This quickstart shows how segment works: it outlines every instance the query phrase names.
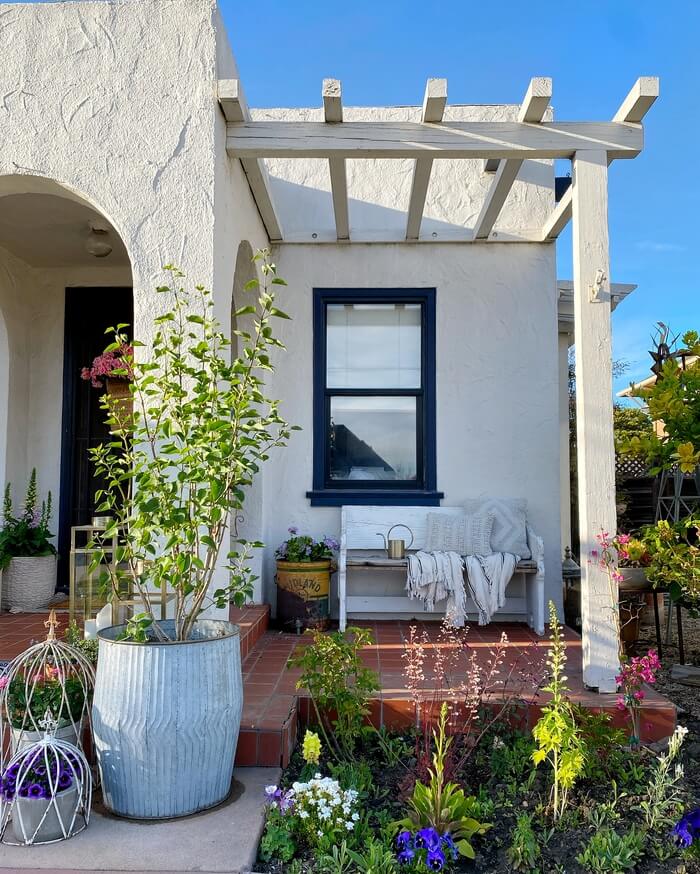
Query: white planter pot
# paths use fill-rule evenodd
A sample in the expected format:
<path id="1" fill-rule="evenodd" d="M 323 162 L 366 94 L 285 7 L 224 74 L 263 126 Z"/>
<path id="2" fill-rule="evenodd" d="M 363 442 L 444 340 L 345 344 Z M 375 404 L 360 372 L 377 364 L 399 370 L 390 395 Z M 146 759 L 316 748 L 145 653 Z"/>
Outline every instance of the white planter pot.
<path id="1" fill-rule="evenodd" d="M 16 612 L 23 612 L 45 609 L 54 595 L 56 587 L 57 560 L 55 555 L 34 557 L 19 557 L 13 558 L 3 572 L 3 591 L 9 610 Z"/>
<path id="2" fill-rule="evenodd" d="M 78 802 L 78 787 L 74 786 L 55 795 L 55 806 L 50 799 L 17 797 L 14 801 L 12 813 L 12 825 L 15 838 L 19 843 L 42 843 L 59 840 L 71 835 L 71 827 Z"/>
<path id="3" fill-rule="evenodd" d="M 40 741 L 44 737 L 45 731 L 23 730 L 24 729 L 11 728 L 11 754 L 14 755 L 19 751 L 28 747 Z M 75 727 L 71 722 L 63 721 L 53 733 L 53 737 L 67 742 L 75 746 L 81 747 L 80 740 L 82 733 L 82 718 L 79 723 Z"/>
<path id="4" fill-rule="evenodd" d="M 648 587 L 645 568 L 621 567 L 618 570 L 623 579 L 619 581 L 619 590 L 621 594 L 627 591 L 631 591 L 643 589 Z"/>
<path id="5" fill-rule="evenodd" d="M 106 808 L 118 815 L 136 819 L 165 819 L 183 816 L 217 805 L 227 797 L 230 789 L 243 703 L 239 628 L 225 621 L 198 620 L 190 641 L 137 643 L 118 639 L 125 626 L 116 626 L 99 631 L 99 652 L 93 704 L 93 734 Z M 159 623 L 169 635 L 174 633 L 174 620 Z"/>

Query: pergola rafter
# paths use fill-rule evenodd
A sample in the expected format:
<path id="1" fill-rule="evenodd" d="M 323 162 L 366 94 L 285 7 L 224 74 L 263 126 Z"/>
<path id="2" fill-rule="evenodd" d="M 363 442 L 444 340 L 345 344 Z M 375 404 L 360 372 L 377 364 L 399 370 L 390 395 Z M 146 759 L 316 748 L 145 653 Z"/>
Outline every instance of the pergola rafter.
<path id="1" fill-rule="evenodd" d="M 635 83 L 613 118 L 613 122 L 640 124 L 646 114 L 657 98 L 659 93 L 659 80 L 655 77 L 640 77 Z M 543 227 L 542 239 L 546 241 L 556 239 L 571 219 L 573 191 L 569 187 Z M 608 165 L 612 159 L 608 157 Z"/>
<path id="2" fill-rule="evenodd" d="M 406 240 L 418 240 L 432 167 L 433 161 L 431 157 L 421 157 L 416 159 L 413 171 L 406 226 Z M 426 124 L 438 123 L 442 121 L 447 99 L 447 79 L 428 79 L 426 87 L 421 116 L 421 123 Z"/>
<path id="3" fill-rule="evenodd" d="M 348 196 L 347 191 L 347 179 L 345 159 L 341 157 L 329 156 L 329 171 L 337 240 L 342 241 L 350 239 Z M 343 122 L 341 81 L 334 79 L 325 79 L 323 83 L 322 94 L 325 122 L 329 124 L 338 124 Z"/>
<path id="4" fill-rule="evenodd" d="M 264 225 L 271 242 L 277 242 L 283 239 L 282 227 L 271 194 L 267 169 L 263 162 L 256 158 L 243 158 L 241 163 Z M 218 99 L 227 123 L 242 123 L 250 120 L 250 113 L 243 92 L 240 81 L 236 79 L 218 81 Z"/>
<path id="5" fill-rule="evenodd" d="M 523 164 L 523 160 L 515 159 L 500 162 L 474 227 L 474 239 L 487 239 L 505 203 L 507 197 Z M 518 115 L 518 123 L 537 123 L 541 122 L 549 106 L 552 94 L 552 79 L 545 77 L 532 78 Z"/>

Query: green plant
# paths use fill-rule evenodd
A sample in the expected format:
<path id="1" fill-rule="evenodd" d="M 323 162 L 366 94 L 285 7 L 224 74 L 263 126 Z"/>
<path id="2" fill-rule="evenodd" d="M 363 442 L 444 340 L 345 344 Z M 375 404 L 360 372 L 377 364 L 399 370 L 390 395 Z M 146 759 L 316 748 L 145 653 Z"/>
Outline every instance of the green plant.
<path id="1" fill-rule="evenodd" d="M 235 315 L 253 317 L 253 333 L 239 330 L 240 356 L 231 357 L 231 342 L 214 316 L 212 294 L 199 285 L 189 292 L 182 285 L 183 273 L 169 266 L 170 283 L 156 289 L 170 304 L 155 320 L 156 332 L 142 361 L 136 348 L 134 360 L 122 353 L 124 375 L 130 374 L 133 412 L 125 416 L 123 401 L 105 394 L 101 400 L 113 438 L 90 451 L 97 475 L 107 486 L 97 492 L 98 512 L 111 514 L 112 521 L 102 536 L 106 541 L 118 530 L 122 541 L 112 565 L 128 568 L 157 639 L 168 637 L 156 619 L 151 599 L 153 590 L 168 587 L 174 592 L 175 640 L 187 640 L 199 615 L 210 603 L 223 608 L 229 601 L 241 605 L 252 591 L 252 578 L 248 562 L 250 549 L 261 546 L 235 537 L 236 549 L 228 553 L 230 577 L 225 586 L 211 591 L 223 543 L 229 538 L 229 521 L 242 510 L 246 490 L 273 447 L 285 446 L 291 430 L 280 415 L 278 403 L 265 395 L 263 374 L 273 370 L 270 352 L 283 344 L 273 336 L 271 320 L 287 316 L 275 307 L 274 285 L 284 285 L 266 251 L 257 253 L 254 260 L 261 265 L 262 283 L 253 278 L 245 289 L 257 291 L 257 304 L 241 307 Z M 127 340 L 120 324 L 108 351 L 122 349 Z M 118 597 L 121 579 L 118 570 L 105 575 Z M 101 543 L 93 543 L 95 568 L 106 559 Z"/>
<path id="2" fill-rule="evenodd" d="M 360 874 L 396 874 L 398 866 L 394 853 L 378 840 L 372 838 L 366 848 L 362 852 L 349 850 L 348 854 L 355 867 L 354 870 Z"/>
<path id="3" fill-rule="evenodd" d="M 653 385 L 633 387 L 630 396 L 641 398 L 646 404 L 653 422 L 663 423 L 663 428 L 646 435 L 632 437 L 620 446 L 624 454 L 643 454 L 651 466 L 650 474 L 654 475 L 664 469 L 669 469 L 677 464 L 683 472 L 691 473 L 700 462 L 700 357 L 700 337 L 696 331 L 687 331 L 682 338 L 683 351 L 671 351 L 666 346 L 666 355 Z M 668 330 L 662 325 L 664 346 Z"/>
<path id="4" fill-rule="evenodd" d="M 480 807 L 475 797 L 468 797 L 456 783 L 445 781 L 445 761 L 452 739 L 446 735 L 448 707 L 444 701 L 440 710 L 437 728 L 433 733 L 435 749 L 432 759 L 432 766 L 429 770 L 430 780 L 427 786 L 418 780 L 408 802 L 409 815 L 396 823 L 397 827 L 410 831 L 417 829 L 433 828 L 440 837 L 449 833 L 460 855 L 472 859 L 476 856 L 470 840 L 476 835 L 483 835 L 492 826 L 478 822 L 475 817 Z"/>
<path id="5" fill-rule="evenodd" d="M 688 729 L 678 725 L 669 741 L 667 752 L 658 756 L 647 787 L 645 798 L 641 801 L 639 806 L 644 815 L 645 827 L 651 833 L 666 830 L 675 823 L 682 808 L 682 796 L 678 785 L 683 776 L 683 766 L 676 762 Z"/>
<path id="6" fill-rule="evenodd" d="M 338 762 L 353 760 L 357 743 L 362 734 L 364 720 L 370 713 L 369 700 L 379 687 L 377 674 L 365 666 L 361 657 L 361 649 L 373 645 L 373 637 L 368 629 L 350 627 L 344 632 L 323 633 L 319 631 L 308 631 L 314 636 L 311 645 L 302 645 L 288 662 L 288 667 L 299 667 L 302 671 L 296 687 L 307 689 L 313 704 L 318 724 L 323 734 L 326 747 L 332 751 Z"/>
<path id="7" fill-rule="evenodd" d="M 632 826 L 629 832 L 622 836 L 610 828 L 604 828 L 596 832 L 590 839 L 580 854 L 576 857 L 577 861 L 585 870 L 594 874 L 622 874 L 626 871 L 633 869 L 642 856 L 645 841 L 643 832 Z"/>
<path id="8" fill-rule="evenodd" d="M 672 600 L 681 602 L 691 610 L 697 613 L 700 609 L 700 515 L 695 514 L 676 523 L 660 520 L 654 525 L 646 526 L 642 531 L 641 537 L 651 557 L 650 563 L 646 571 L 646 576 L 655 586 L 668 587 Z"/>
<path id="9" fill-rule="evenodd" d="M 650 416 L 646 411 L 638 407 L 623 406 L 615 404 L 613 410 L 614 436 L 616 451 L 619 452 L 624 449 L 628 455 L 635 455 L 640 454 L 642 441 L 648 439 L 653 433 L 653 424 Z M 631 448 L 630 443 L 634 438 L 638 438 L 637 451 Z"/>
<path id="10" fill-rule="evenodd" d="M 293 832 L 293 821 L 287 817 L 275 806 L 270 806 L 268 810 L 265 828 L 260 844 L 259 855 L 262 861 L 267 862 L 278 860 L 282 862 L 288 862 L 293 859 L 297 851 L 297 847 Z"/>
<path id="11" fill-rule="evenodd" d="M 391 768 L 396 767 L 407 759 L 411 754 L 412 748 L 401 735 L 393 735 L 389 733 L 385 726 L 381 726 L 378 730 L 370 729 L 372 733 L 386 765 Z"/>
<path id="12" fill-rule="evenodd" d="M 586 779 L 597 781 L 607 780 L 620 771 L 624 760 L 623 747 L 627 740 L 625 732 L 612 726 L 610 715 L 604 712 L 596 713 L 578 705 L 573 705 L 573 712 L 585 749 L 582 776 Z"/>
<path id="13" fill-rule="evenodd" d="M 568 690 L 564 673 L 566 662 L 566 651 L 554 604 L 551 600 L 549 604 L 551 645 L 548 651 L 547 663 L 550 669 L 550 681 L 542 688 L 551 695 L 550 701 L 542 708 L 542 713 L 532 732 L 537 745 L 532 754 L 532 760 L 537 766 L 546 760 L 552 769 L 552 787 L 550 799 L 554 821 L 560 820 L 566 806 L 568 793 L 583 770 L 585 762 L 585 748 L 572 706 L 565 694 Z"/>
<path id="14" fill-rule="evenodd" d="M 299 535 L 297 527 L 289 527 L 288 532 L 291 536 L 276 549 L 274 557 L 278 560 L 292 562 L 313 562 L 332 558 L 334 552 L 338 551 L 339 545 L 336 539 L 327 536 L 318 541 L 307 535 Z"/>
<path id="15" fill-rule="evenodd" d="M 619 821 L 621 817 L 618 807 L 619 801 L 627 796 L 626 792 L 619 793 L 617 784 L 613 779 L 612 783 L 613 795 L 612 801 L 602 802 L 593 802 L 592 806 L 587 810 L 587 817 L 590 824 L 594 831 L 598 831 L 605 826 L 613 824 Z"/>
<path id="16" fill-rule="evenodd" d="M 10 483 L 7 483 L 4 494 L 2 518 L 2 525 L 0 529 L 0 570 L 6 568 L 14 557 L 40 557 L 56 554 L 56 549 L 50 541 L 53 536 L 49 530 L 49 525 L 52 513 L 52 496 L 49 490 L 46 500 L 42 502 L 40 511 L 37 507 L 37 482 L 36 469 L 32 469 L 27 488 L 24 504 L 21 513 L 14 517 Z"/>
<path id="17" fill-rule="evenodd" d="M 78 650 L 94 665 L 97 663 L 99 644 L 97 638 L 85 638 L 80 626 L 73 620 L 68 626 L 64 634 L 64 639 L 69 645 Z"/>
<path id="18" fill-rule="evenodd" d="M 19 673 L 7 683 L 6 702 L 10 723 L 14 728 L 34 731 L 39 729 L 47 713 L 61 725 L 70 722 L 78 724 L 81 719 L 85 702 L 85 685 L 75 676 L 59 677 L 60 669 L 48 665 L 30 677 Z M 8 677 L 0 677 L 0 689 Z"/>
<path id="19" fill-rule="evenodd" d="M 331 762 L 327 766 L 333 778 L 337 780 L 340 785 L 345 788 L 351 788 L 355 790 L 361 795 L 366 795 L 370 793 L 374 784 L 374 779 L 371 767 L 367 762 L 363 760 L 357 761 L 343 761 L 335 763 Z"/>
<path id="20" fill-rule="evenodd" d="M 531 768 L 531 759 L 534 748 L 532 736 L 516 733 L 504 741 L 500 736 L 495 737 L 491 746 L 490 765 L 491 773 L 496 780 L 506 782 L 520 782 L 525 779 L 527 773 Z"/>
<path id="21" fill-rule="evenodd" d="M 353 869 L 353 861 L 346 841 L 344 840 L 338 845 L 334 845 L 329 852 L 321 854 L 318 858 L 318 864 L 319 870 L 325 874 L 350 874 Z"/>
<path id="22" fill-rule="evenodd" d="M 515 829 L 512 834 L 512 842 L 507 852 L 507 857 L 515 871 L 532 871 L 537 869 L 537 865 L 541 855 L 540 847 L 532 825 L 532 818 L 528 813 L 523 813 L 518 817 Z"/>

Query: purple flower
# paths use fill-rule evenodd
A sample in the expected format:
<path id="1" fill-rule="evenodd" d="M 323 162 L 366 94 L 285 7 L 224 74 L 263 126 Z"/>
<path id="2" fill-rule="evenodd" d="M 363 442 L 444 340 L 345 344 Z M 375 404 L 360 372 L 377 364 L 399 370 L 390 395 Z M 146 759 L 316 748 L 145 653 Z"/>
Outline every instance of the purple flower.
<path id="1" fill-rule="evenodd" d="M 431 871 L 441 871 L 445 864 L 445 856 L 441 849 L 436 850 L 430 850 L 427 854 L 426 861 L 426 865 Z"/>
<path id="2" fill-rule="evenodd" d="M 442 837 L 442 843 L 452 855 L 453 859 L 457 859 L 458 855 L 458 850 L 449 832 L 446 832 Z"/>
<path id="3" fill-rule="evenodd" d="M 682 817 L 672 830 L 672 834 L 678 844 L 686 848 L 691 846 L 696 836 L 696 832 L 700 831 L 700 807 L 692 811 Z"/>
<path id="4" fill-rule="evenodd" d="M 400 832 L 396 839 L 396 844 L 398 849 L 402 850 L 408 848 L 412 845 L 412 834 L 409 830 L 404 830 Z"/>
<path id="5" fill-rule="evenodd" d="M 294 526 L 292 526 L 288 528 L 288 533 L 289 533 L 295 537 L 298 533 L 298 528 Z"/>
<path id="6" fill-rule="evenodd" d="M 402 864 L 410 864 L 414 860 L 415 856 L 415 851 L 408 846 L 397 854 L 397 860 Z"/>
<path id="7" fill-rule="evenodd" d="M 28 798 L 43 798 L 47 797 L 47 793 L 44 787 L 38 783 L 34 783 L 29 786 L 27 794 Z"/>
<path id="8" fill-rule="evenodd" d="M 59 790 L 64 790 L 69 788 L 72 786 L 73 782 L 72 776 L 68 772 L 63 772 L 59 775 L 58 782 L 58 786 Z"/>
<path id="9" fill-rule="evenodd" d="M 294 794 L 292 790 L 287 790 L 286 792 L 282 793 L 278 800 L 280 812 L 284 813 L 288 811 L 293 807 L 294 803 Z"/>
<path id="10" fill-rule="evenodd" d="M 440 851 L 441 843 L 441 839 L 436 829 L 431 827 L 427 828 L 423 828 L 416 833 L 415 842 L 415 847 L 424 848 L 431 852 L 436 851 L 434 852 Z"/>

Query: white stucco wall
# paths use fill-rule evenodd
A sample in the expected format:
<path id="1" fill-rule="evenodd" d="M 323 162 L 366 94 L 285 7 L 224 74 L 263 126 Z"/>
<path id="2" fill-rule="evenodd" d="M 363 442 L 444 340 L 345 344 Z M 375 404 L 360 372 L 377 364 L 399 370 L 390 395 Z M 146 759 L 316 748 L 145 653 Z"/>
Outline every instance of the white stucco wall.
<path id="1" fill-rule="evenodd" d="M 290 286 L 280 293 L 280 306 L 293 316 L 292 322 L 280 322 L 276 328 L 288 351 L 278 356 L 279 366 L 272 384 L 272 395 L 283 399 L 283 411 L 289 421 L 302 427 L 284 451 L 276 451 L 265 470 L 265 538 L 269 546 L 266 562 L 266 598 L 272 601 L 272 548 L 284 539 L 289 524 L 317 535 L 338 534 L 340 509 L 311 507 L 305 495 L 312 485 L 312 289 L 316 287 L 367 288 L 398 287 L 436 287 L 437 347 L 437 488 L 445 492 L 444 505 L 459 505 L 465 498 L 482 495 L 527 497 L 533 527 L 546 540 L 547 596 L 561 601 L 561 561 L 559 507 L 559 402 L 558 341 L 554 247 L 536 245 L 486 245 L 422 244 L 411 246 L 280 246 L 276 253 L 279 270 Z"/>

